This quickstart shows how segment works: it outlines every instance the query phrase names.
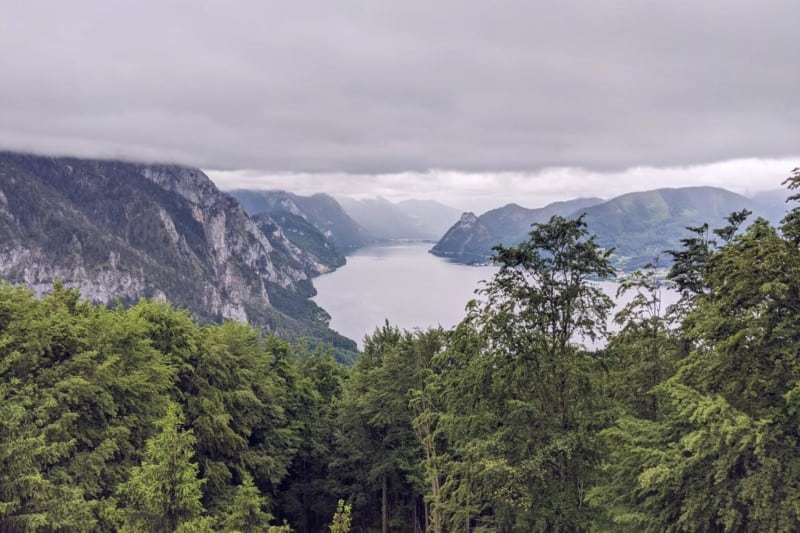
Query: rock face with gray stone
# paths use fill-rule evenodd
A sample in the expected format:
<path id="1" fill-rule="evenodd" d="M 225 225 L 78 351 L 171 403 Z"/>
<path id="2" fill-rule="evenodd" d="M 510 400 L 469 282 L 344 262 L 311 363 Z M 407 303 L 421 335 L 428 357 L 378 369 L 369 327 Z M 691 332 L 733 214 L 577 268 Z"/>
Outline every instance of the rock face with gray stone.
<path id="1" fill-rule="evenodd" d="M 55 280 L 80 290 L 85 297 L 95 302 L 132 301 L 142 296 L 168 300 L 202 318 L 245 321 L 271 330 L 302 329 L 301 321 L 313 328 L 325 328 L 327 314 L 306 299 L 314 292 L 310 277 L 333 268 L 326 262 L 288 240 L 278 224 L 265 233 L 234 198 L 221 192 L 201 170 L 179 166 L 45 157 L 5 152 L 0 153 L 0 277 L 12 283 L 25 284 L 38 293 L 48 292 Z M 282 305 L 273 303 L 275 294 Z"/>

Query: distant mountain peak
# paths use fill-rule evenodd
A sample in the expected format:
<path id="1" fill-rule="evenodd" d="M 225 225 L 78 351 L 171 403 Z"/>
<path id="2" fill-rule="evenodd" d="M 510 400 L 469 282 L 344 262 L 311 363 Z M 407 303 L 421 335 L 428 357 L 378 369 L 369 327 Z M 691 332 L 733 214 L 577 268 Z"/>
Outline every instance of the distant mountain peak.
<path id="1" fill-rule="evenodd" d="M 461 216 L 460 220 L 459 220 L 458 224 L 462 226 L 469 226 L 473 225 L 478 222 L 478 217 L 472 212 L 464 212 Z"/>

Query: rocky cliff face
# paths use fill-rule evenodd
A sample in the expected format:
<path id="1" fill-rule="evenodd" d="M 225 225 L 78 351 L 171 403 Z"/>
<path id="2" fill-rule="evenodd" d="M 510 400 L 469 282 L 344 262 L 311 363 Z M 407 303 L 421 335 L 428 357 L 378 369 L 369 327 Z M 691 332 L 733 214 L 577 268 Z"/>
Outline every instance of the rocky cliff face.
<path id="1" fill-rule="evenodd" d="M 107 302 L 114 298 L 133 300 L 143 296 L 167 299 L 203 318 L 246 321 L 275 330 L 298 328 L 296 321 L 312 321 L 311 328 L 324 328 L 325 313 L 305 300 L 313 291 L 310 276 L 331 269 L 323 261 L 292 243 L 278 227 L 263 232 L 234 198 L 220 192 L 207 176 L 197 169 L 175 166 L 43 157 L 0 152 L 0 277 L 13 283 L 23 283 L 40 293 L 48 290 L 56 278 L 94 301 Z M 303 317 L 294 316 L 272 301 L 276 295 L 285 308 L 304 307 Z"/>

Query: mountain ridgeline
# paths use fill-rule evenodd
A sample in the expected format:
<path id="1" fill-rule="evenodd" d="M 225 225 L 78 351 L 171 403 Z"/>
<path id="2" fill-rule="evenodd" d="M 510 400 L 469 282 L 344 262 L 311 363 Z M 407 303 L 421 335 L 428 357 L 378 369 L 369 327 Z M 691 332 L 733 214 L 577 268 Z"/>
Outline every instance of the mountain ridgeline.
<path id="1" fill-rule="evenodd" d="M 583 210 L 604 201 L 598 198 L 581 198 L 573 200 L 553 203 L 539 209 L 528 209 L 513 203 L 487 212 L 479 217 L 471 213 L 464 213 L 459 221 L 449 229 L 445 235 L 436 243 L 431 252 L 437 255 L 468 263 L 487 261 L 491 256 L 493 247 L 499 244 L 507 246 L 516 244 L 524 240 L 534 223 L 544 223 L 554 215 L 569 217 L 577 210 Z"/>
<path id="2" fill-rule="evenodd" d="M 342 264 L 342 257 L 315 238 L 301 222 L 287 215 L 252 219 L 235 199 L 219 191 L 206 175 L 196 169 L 170 165 L 147 165 L 123 162 L 44 157 L 0 152 L 0 278 L 28 286 L 40 294 L 51 289 L 55 279 L 80 290 L 85 298 L 105 304 L 117 299 L 130 303 L 143 296 L 171 301 L 205 320 L 231 319 L 249 323 L 289 337 L 303 336 L 332 343 L 346 357 L 351 357 L 356 344 L 327 328 L 328 315 L 307 298 L 315 293 L 310 278 Z M 317 241 L 317 246 L 305 246 L 306 241 Z"/>
<path id="3" fill-rule="evenodd" d="M 283 191 L 269 190 L 233 190 L 227 192 L 240 203 L 251 216 L 269 215 L 275 213 L 287 213 L 303 219 L 319 231 L 341 252 L 346 254 L 375 240 L 360 225 L 347 214 L 333 197 L 322 193 L 309 196 L 303 196 Z"/>
<path id="4" fill-rule="evenodd" d="M 625 270 L 635 269 L 664 256 L 664 251 L 679 248 L 681 239 L 688 235 L 687 227 L 695 227 L 707 223 L 712 227 L 722 225 L 726 216 L 735 211 L 746 209 L 772 222 L 777 222 L 783 215 L 784 209 L 776 202 L 760 202 L 720 188 L 708 187 L 688 187 L 628 193 L 607 201 L 593 198 L 554 203 L 539 209 L 528 209 L 512 204 L 489 211 L 480 216 L 465 212 L 432 249 L 430 253 L 464 263 L 486 262 L 492 255 L 492 248 L 496 245 L 510 246 L 524 241 L 533 224 L 546 222 L 553 214 L 574 219 L 584 214 L 590 233 L 596 234 L 598 242 L 607 249 L 614 248 L 614 263 L 616 267 Z"/>

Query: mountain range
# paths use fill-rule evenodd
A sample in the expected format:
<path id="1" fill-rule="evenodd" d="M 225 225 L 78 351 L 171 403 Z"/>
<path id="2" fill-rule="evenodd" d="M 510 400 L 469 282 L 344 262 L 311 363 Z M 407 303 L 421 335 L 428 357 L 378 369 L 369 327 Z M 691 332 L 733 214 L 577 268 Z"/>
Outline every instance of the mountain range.
<path id="1" fill-rule="evenodd" d="M 352 357 L 356 344 L 326 328 L 330 316 L 307 298 L 315 293 L 310 279 L 343 263 L 343 258 L 313 227 L 288 214 L 251 218 L 234 198 L 220 191 L 199 169 L 170 165 L 148 165 L 125 162 L 43 157 L 0 151 L 0 277 L 12 283 L 25 284 L 40 294 L 50 289 L 55 279 L 80 290 L 83 296 L 95 302 L 133 301 L 143 296 L 168 300 L 206 320 L 236 319 L 288 337 L 301 336 L 333 344 L 341 358 Z"/>
<path id="2" fill-rule="evenodd" d="M 403 240 L 436 240 L 440 238 L 460 213 L 457 209 L 432 200 L 418 200 L 412 199 L 394 203 L 380 197 L 359 200 L 346 197 L 337 197 L 341 207 L 374 239 L 380 241 Z"/>
<path id="3" fill-rule="evenodd" d="M 143 296 L 167 300 L 205 320 L 240 320 L 290 338 L 305 336 L 313 343 L 332 343 L 340 360 L 354 357 L 356 343 L 328 329 L 329 315 L 308 298 L 316 293 L 311 278 L 344 265 L 345 254 L 365 245 L 392 239 L 426 239 L 443 233 L 431 252 L 464 263 L 487 261 L 495 244 L 514 245 L 524 240 L 532 224 L 545 222 L 554 215 L 573 217 L 582 215 L 602 246 L 615 249 L 614 259 L 618 268 L 633 269 L 676 247 L 690 225 L 722 226 L 725 215 L 745 208 L 775 223 L 785 214 L 784 193 L 766 192 L 751 200 L 721 188 L 695 187 L 630 193 L 609 200 L 580 198 L 531 210 L 513 203 L 481 214 L 465 213 L 444 233 L 444 228 L 458 212 L 437 202 L 411 200 L 395 204 L 379 197 L 372 200 L 343 200 L 344 208 L 330 195 L 301 196 L 281 191 L 220 191 L 201 170 L 180 166 L 37 156 L 0 151 L 0 279 L 26 285 L 39 294 L 48 291 L 57 279 L 94 302 L 131 302 Z"/>
<path id="4" fill-rule="evenodd" d="M 628 193 L 606 201 L 596 198 L 581 199 L 551 204 L 539 209 L 529 209 L 513 204 L 489 211 L 479 216 L 466 212 L 432 248 L 431 253 L 463 263 L 484 262 L 492 256 L 492 247 L 498 244 L 509 246 L 524 241 L 533 224 L 544 222 L 553 215 L 573 218 L 584 215 L 590 233 L 596 234 L 599 243 L 608 249 L 614 248 L 614 264 L 622 270 L 635 269 L 658 258 L 665 264 L 664 251 L 680 247 L 680 239 L 688 235 L 687 226 L 699 226 L 707 222 L 712 228 L 726 224 L 724 218 L 732 212 L 747 209 L 753 212 L 752 217 L 760 216 L 776 223 L 782 217 L 785 209 L 775 193 L 765 194 L 756 199 L 751 199 L 724 189 L 712 187 L 684 187 Z"/>
<path id="5" fill-rule="evenodd" d="M 278 190 L 230 190 L 229 194 L 239 201 L 252 216 L 281 212 L 287 212 L 304 219 L 323 233 L 342 253 L 347 254 L 365 245 L 398 240 L 438 240 L 459 214 L 458 210 L 435 201 L 411 199 L 394 203 L 381 197 L 362 199 L 355 199 L 347 197 L 333 197 L 321 193 L 305 196 Z"/>

